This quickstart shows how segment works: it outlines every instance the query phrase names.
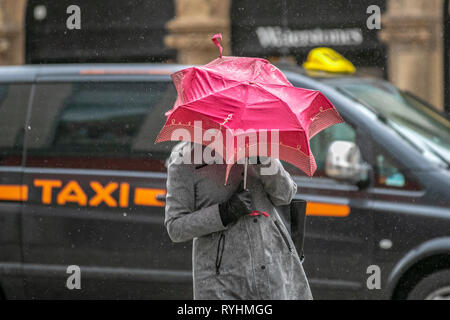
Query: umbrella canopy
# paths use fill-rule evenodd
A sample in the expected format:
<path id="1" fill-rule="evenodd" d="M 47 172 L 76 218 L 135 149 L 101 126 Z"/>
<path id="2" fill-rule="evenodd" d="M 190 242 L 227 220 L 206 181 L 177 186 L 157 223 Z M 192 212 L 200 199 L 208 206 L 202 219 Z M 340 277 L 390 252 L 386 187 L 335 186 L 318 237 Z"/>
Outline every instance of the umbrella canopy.
<path id="1" fill-rule="evenodd" d="M 321 92 L 294 87 L 279 69 L 264 59 L 243 57 L 232 57 L 225 56 L 216 59 L 205 65 L 187 68 L 171 74 L 174 83 L 177 90 L 177 99 L 172 109 L 166 113 L 167 121 L 156 139 L 156 143 L 171 140 L 187 140 L 209 146 L 212 140 L 205 140 L 205 132 L 210 129 L 214 129 L 222 139 L 223 148 L 218 150 L 229 165 L 226 178 L 232 165 L 244 157 L 260 155 L 275 157 L 288 162 L 304 171 L 308 176 L 312 176 L 316 169 L 316 164 L 309 145 L 309 139 L 322 130 L 343 120 L 332 104 Z M 177 129 L 181 129 L 191 133 L 188 135 L 179 135 Z"/>

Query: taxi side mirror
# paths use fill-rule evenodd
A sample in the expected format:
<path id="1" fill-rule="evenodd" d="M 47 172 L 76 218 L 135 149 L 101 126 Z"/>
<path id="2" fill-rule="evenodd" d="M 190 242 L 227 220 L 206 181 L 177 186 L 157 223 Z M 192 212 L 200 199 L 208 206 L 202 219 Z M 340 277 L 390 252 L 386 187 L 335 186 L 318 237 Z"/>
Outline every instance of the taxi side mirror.
<path id="1" fill-rule="evenodd" d="M 335 141 L 329 145 L 325 166 L 325 172 L 327 176 L 334 179 L 347 181 L 356 184 L 361 188 L 366 185 L 367 185 L 370 179 L 372 169 L 370 165 L 363 161 L 359 147 L 355 143 L 347 141 Z"/>

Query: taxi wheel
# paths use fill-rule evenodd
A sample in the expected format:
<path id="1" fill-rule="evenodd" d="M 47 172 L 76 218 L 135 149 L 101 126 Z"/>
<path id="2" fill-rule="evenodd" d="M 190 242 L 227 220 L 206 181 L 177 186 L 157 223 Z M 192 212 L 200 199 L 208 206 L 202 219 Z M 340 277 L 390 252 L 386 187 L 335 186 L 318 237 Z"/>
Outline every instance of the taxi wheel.
<path id="1" fill-rule="evenodd" d="M 408 295 L 407 300 L 450 300 L 450 269 L 447 269 L 433 273 L 427 276 L 417 283 L 417 284 L 411 291 Z"/>

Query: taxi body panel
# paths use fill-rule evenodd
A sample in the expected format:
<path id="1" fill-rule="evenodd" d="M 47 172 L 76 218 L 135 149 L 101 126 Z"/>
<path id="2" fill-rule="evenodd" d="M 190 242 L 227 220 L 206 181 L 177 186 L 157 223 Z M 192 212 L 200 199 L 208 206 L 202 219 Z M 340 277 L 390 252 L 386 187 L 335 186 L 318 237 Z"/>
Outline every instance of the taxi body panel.
<path id="1" fill-rule="evenodd" d="M 133 153 L 119 144 L 134 131 L 118 120 L 111 120 L 119 129 L 105 128 L 111 140 L 122 134 L 116 146 L 103 145 L 95 126 L 103 126 L 101 111 L 113 118 L 122 113 L 120 106 L 122 94 L 134 104 L 130 109 L 131 122 L 143 116 L 152 133 L 156 135 L 166 110 L 172 106 L 166 102 L 175 100 L 175 91 L 158 85 L 171 86 L 170 73 L 186 67 L 179 65 L 119 64 L 97 64 L 93 65 L 63 65 L 8 67 L 0 68 L 0 85 L 19 84 L 30 86 L 22 100 L 29 102 L 23 107 L 24 135 L 21 149 L 5 158 L 0 165 L 0 184 L 4 187 L 0 201 L 1 232 L 0 251 L 0 285 L 6 298 L 192 298 L 191 243 L 175 244 L 171 242 L 164 227 L 164 193 L 166 177 L 164 162 L 169 148 L 146 151 L 153 142 L 149 136 L 138 143 L 133 139 Z M 412 188 L 398 189 L 370 184 L 364 187 L 326 177 L 322 169 L 312 179 L 290 171 L 298 186 L 297 198 L 309 201 L 305 245 L 305 268 L 315 299 L 388 299 L 393 297 L 403 276 L 417 263 L 435 254 L 450 255 L 450 172 L 430 165 L 418 151 L 391 131 L 376 114 L 340 92 L 334 82 L 354 81 L 355 76 L 345 76 L 325 81 L 288 68 L 280 67 L 294 86 L 321 91 L 336 107 L 346 122 L 345 135 L 353 137 L 366 162 L 375 167 L 381 155 L 393 163 L 411 184 Z M 138 102 L 150 97 L 159 90 L 166 90 L 159 98 L 168 100 L 164 103 L 158 103 L 153 115 L 147 117 Z M 77 265 L 81 267 L 82 290 L 69 290 L 66 286 L 69 265 Z M 374 265 L 381 269 L 381 289 L 371 289 L 367 287 L 368 268 Z M 115 107 L 101 109 L 108 92 L 112 100 L 104 103 Z M 339 208 L 349 208 L 349 212 L 339 215 Z M 95 100 L 98 92 L 106 93 L 100 100 Z M 81 143 L 72 147 L 70 138 Z M 88 128 L 87 134 L 78 122 Z M 56 143 L 64 147 L 53 148 Z M 90 146 L 88 138 L 95 142 Z"/>

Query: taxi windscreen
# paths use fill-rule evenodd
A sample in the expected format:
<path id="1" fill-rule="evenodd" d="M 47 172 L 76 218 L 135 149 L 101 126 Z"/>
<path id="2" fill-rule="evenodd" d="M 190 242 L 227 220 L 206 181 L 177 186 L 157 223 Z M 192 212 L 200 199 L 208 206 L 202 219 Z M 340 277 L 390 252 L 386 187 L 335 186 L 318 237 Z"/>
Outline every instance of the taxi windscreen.
<path id="1" fill-rule="evenodd" d="M 397 132 L 400 136 L 422 152 L 431 161 L 443 167 L 450 168 L 450 121 L 431 107 L 411 94 L 400 90 L 385 81 L 377 80 L 355 79 L 336 82 L 334 80 L 330 81 L 340 92 L 367 107 L 383 118 L 385 122 Z"/>

